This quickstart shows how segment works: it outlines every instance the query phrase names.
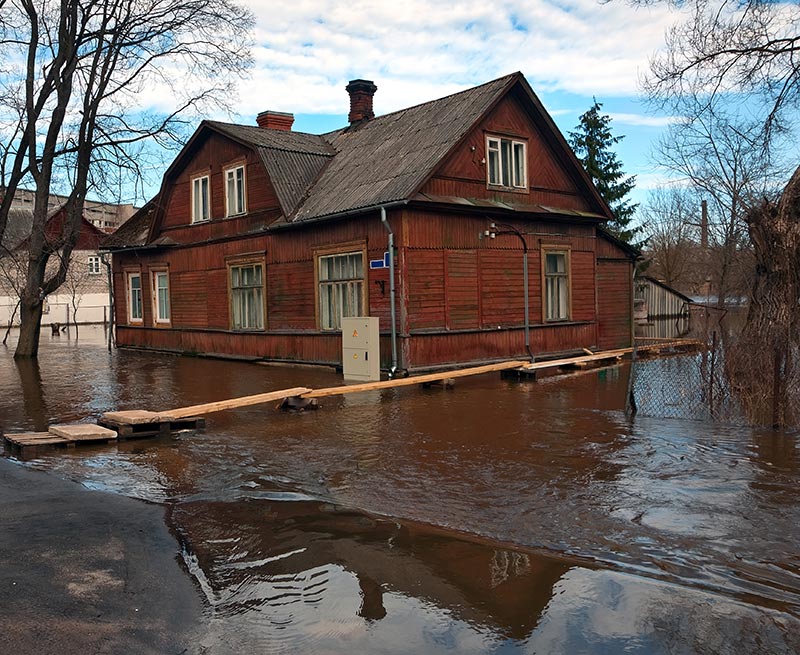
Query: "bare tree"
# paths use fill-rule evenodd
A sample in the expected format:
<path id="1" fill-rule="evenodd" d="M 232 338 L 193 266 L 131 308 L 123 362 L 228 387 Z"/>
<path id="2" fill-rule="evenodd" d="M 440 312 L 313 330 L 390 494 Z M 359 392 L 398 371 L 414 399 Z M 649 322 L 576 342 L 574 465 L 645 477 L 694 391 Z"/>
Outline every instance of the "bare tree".
<path id="1" fill-rule="evenodd" d="M 631 0 L 632 4 L 668 3 L 688 11 L 688 16 L 666 33 L 666 46 L 651 60 L 651 70 L 645 82 L 645 91 L 651 99 L 672 107 L 677 99 L 700 92 L 713 104 L 727 96 L 741 103 L 745 98 L 751 106 L 757 104 L 764 137 L 768 138 L 786 125 L 787 110 L 795 109 L 800 99 L 800 4 L 795 0 L 784 2 L 769 2 L 761 0 Z"/>
<path id="2" fill-rule="evenodd" d="M 0 295 L 6 296 L 14 305 L 9 314 L 8 320 L 2 343 L 5 347 L 20 305 L 21 293 L 24 282 L 24 265 L 23 258 L 24 252 L 13 250 L 0 246 Z"/>
<path id="3" fill-rule="evenodd" d="M 676 187 L 660 187 L 651 193 L 643 208 L 644 230 L 647 246 L 645 253 L 650 263 L 648 273 L 663 281 L 668 285 L 684 292 L 697 292 L 700 285 L 705 278 L 707 266 L 706 257 L 700 242 L 701 202 L 698 196 L 690 188 Z"/>
<path id="4" fill-rule="evenodd" d="M 742 262 L 747 261 L 749 248 L 747 226 L 745 219 L 748 209 L 766 195 L 774 196 L 774 181 L 779 173 L 770 152 L 763 147 L 761 124 L 734 117 L 708 103 L 702 98 L 695 96 L 691 103 L 685 98 L 684 108 L 687 112 L 685 119 L 672 125 L 657 146 L 655 158 L 660 165 L 677 176 L 703 198 L 708 200 L 709 217 L 708 226 L 709 251 L 707 273 L 718 297 L 718 303 L 721 307 L 729 297 L 746 293 L 742 278 Z"/>
<path id="5" fill-rule="evenodd" d="M 214 104 L 225 106 L 233 95 L 229 78 L 243 73 L 251 63 L 248 47 L 252 15 L 232 0 L 0 0 L 0 62 L 24 62 L 0 65 L 0 122 L 5 136 L 0 142 L 0 239 L 5 231 L 14 192 L 24 184 L 33 185 L 35 196 L 25 284 L 21 294 L 21 329 L 15 357 L 28 357 L 37 355 L 43 299 L 64 283 L 72 250 L 78 239 L 86 191 L 117 187 L 126 180 L 139 178 L 149 144 L 174 145 L 181 143 L 187 112 Z M 46 235 L 47 201 L 53 187 L 68 189 L 63 227 L 58 235 Z M 143 105 L 142 98 L 155 92 L 151 105 L 169 106 L 165 111 Z M 48 263 L 57 252 L 59 264 L 52 275 L 47 275 Z"/>

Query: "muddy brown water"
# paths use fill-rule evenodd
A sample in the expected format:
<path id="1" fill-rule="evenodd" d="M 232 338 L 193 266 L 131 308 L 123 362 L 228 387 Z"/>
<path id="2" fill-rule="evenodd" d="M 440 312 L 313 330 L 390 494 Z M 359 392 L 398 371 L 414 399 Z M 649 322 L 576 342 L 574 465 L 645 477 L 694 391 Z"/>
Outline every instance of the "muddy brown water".
<path id="1" fill-rule="evenodd" d="M 796 437 L 690 421 L 648 418 L 626 419 L 623 409 L 629 369 L 623 366 L 571 377 L 529 382 L 502 381 L 496 374 L 460 380 L 454 390 L 407 388 L 324 399 L 320 411 L 292 414 L 261 406 L 209 415 L 206 430 L 169 437 L 47 453 L 22 463 L 101 489 L 166 504 L 170 526 L 181 542 L 187 565 L 208 605 L 207 630 L 198 645 L 208 653 L 793 653 L 800 652 L 800 461 Z M 319 387 L 341 384 L 335 372 L 104 349 L 102 329 L 82 328 L 78 344 L 66 336 L 44 336 L 38 365 L 14 363 L 11 350 L 0 351 L 0 428 L 6 431 L 42 430 L 51 422 L 84 420 L 112 409 L 165 409 L 300 385 Z"/>

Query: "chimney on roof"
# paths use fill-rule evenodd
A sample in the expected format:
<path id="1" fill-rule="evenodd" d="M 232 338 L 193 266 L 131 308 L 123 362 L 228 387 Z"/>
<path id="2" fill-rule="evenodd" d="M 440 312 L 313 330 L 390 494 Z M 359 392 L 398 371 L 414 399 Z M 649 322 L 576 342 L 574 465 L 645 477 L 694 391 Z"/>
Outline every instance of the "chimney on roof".
<path id="1" fill-rule="evenodd" d="M 271 111 L 267 110 L 258 114 L 256 121 L 259 127 L 266 129 L 273 129 L 277 130 L 290 131 L 294 121 L 294 116 L 290 113 Z"/>
<path id="2" fill-rule="evenodd" d="M 373 103 L 373 97 L 377 87 L 371 80 L 356 79 L 349 82 L 346 89 L 350 96 L 350 110 L 348 118 L 351 125 L 374 118 Z"/>

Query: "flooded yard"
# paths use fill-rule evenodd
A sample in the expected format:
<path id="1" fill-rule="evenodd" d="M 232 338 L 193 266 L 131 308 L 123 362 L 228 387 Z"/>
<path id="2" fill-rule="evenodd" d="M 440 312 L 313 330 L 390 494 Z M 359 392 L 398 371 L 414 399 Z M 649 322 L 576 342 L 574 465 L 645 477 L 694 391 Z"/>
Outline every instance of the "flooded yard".
<path id="1" fill-rule="evenodd" d="M 208 629 L 199 642 L 205 652 L 410 653 L 794 653 L 800 651 L 800 464 L 796 436 L 675 419 L 626 418 L 627 365 L 566 377 L 517 382 L 490 375 L 460 380 L 454 390 L 409 388 L 327 398 L 318 412 L 282 413 L 269 404 L 210 415 L 205 431 L 47 453 L 23 464 L 50 471 L 85 485 L 167 505 L 169 526 L 180 542 L 188 569 L 208 602 Z M 45 430 L 48 423 L 86 420 L 111 409 L 166 409 L 294 386 L 325 387 L 342 383 L 333 371 L 104 349 L 102 329 L 81 328 L 80 343 L 62 336 L 44 336 L 38 364 L 13 362 L 13 349 L 0 351 L 0 430 Z"/>

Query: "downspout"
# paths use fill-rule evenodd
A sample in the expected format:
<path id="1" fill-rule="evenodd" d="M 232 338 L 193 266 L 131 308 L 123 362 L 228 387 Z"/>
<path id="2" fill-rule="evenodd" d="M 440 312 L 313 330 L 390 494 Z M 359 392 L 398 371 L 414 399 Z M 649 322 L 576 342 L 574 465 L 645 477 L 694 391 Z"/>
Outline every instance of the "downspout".
<path id="1" fill-rule="evenodd" d="M 109 301 L 108 344 L 108 349 L 111 353 L 114 333 L 115 313 L 113 287 L 113 279 L 111 267 L 111 262 L 106 259 L 107 253 L 101 253 L 101 260 L 105 266 L 107 271 L 107 277 Z"/>
<path id="2" fill-rule="evenodd" d="M 388 375 L 393 378 L 398 370 L 397 341 L 396 318 L 396 297 L 395 274 L 394 234 L 387 220 L 385 206 L 380 206 L 381 221 L 388 233 L 389 270 L 390 280 L 390 305 L 391 327 L 392 365 Z"/>

